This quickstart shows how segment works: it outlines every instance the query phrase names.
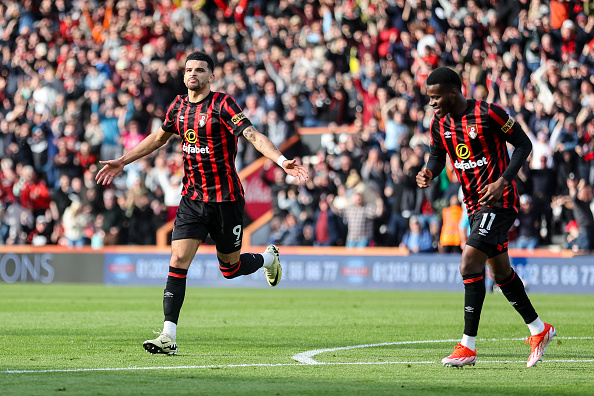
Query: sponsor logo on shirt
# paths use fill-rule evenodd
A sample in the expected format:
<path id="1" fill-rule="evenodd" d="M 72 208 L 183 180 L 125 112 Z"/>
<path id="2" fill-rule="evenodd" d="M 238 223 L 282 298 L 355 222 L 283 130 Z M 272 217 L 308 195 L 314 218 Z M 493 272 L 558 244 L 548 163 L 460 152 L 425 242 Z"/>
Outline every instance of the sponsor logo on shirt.
<path id="1" fill-rule="evenodd" d="M 182 151 L 189 154 L 210 154 L 210 151 L 208 146 L 204 147 L 199 147 L 192 145 L 184 143 L 182 147 Z"/>
<path id="2" fill-rule="evenodd" d="M 232 117 L 231 120 L 235 125 L 238 125 L 242 120 L 248 118 L 242 113 L 244 112 L 241 112 Z"/>
<path id="3" fill-rule="evenodd" d="M 190 129 L 186 131 L 184 135 L 186 141 L 191 144 L 195 144 L 197 141 L 197 136 L 196 132 L 192 129 Z"/>
<path id="4" fill-rule="evenodd" d="M 483 158 L 477 161 L 455 161 L 454 165 L 456 169 L 462 169 L 466 170 L 475 168 L 483 166 L 487 164 L 487 160 L 484 156 Z"/>
<path id="5" fill-rule="evenodd" d="M 470 151 L 469 147 L 465 144 L 461 143 L 456 146 L 456 152 L 457 156 L 461 159 L 468 159 L 470 156 Z"/>

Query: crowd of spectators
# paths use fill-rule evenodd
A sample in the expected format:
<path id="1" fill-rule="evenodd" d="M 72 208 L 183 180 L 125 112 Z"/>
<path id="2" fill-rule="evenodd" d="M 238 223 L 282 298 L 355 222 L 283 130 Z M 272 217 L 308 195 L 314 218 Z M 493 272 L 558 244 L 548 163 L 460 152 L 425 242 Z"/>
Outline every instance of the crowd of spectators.
<path id="1" fill-rule="evenodd" d="M 522 195 L 521 213 L 512 234 L 513 245 L 528 248 L 554 244 L 579 250 L 594 247 L 594 221 L 591 208 L 594 177 L 594 17 L 589 2 L 548 0 L 240 0 L 205 2 L 182 0 L 56 0 L 6 0 L 0 3 L 0 199 L 0 241 L 5 244 L 61 244 L 65 245 L 154 244 L 156 229 L 174 216 L 179 201 L 183 171 L 179 141 L 174 139 L 155 154 L 134 163 L 106 189 L 93 182 L 99 160 L 116 158 L 160 126 L 168 103 L 186 90 L 182 80 L 185 55 L 199 48 L 212 55 L 216 63 L 212 89 L 232 95 L 258 130 L 268 135 L 277 146 L 302 127 L 328 127 L 318 153 L 304 153 L 300 159 L 312 172 L 307 185 L 285 188 L 283 171 L 266 164 L 263 178 L 272 187 L 274 216 L 271 222 L 271 241 L 287 245 L 404 246 L 414 252 L 457 251 L 465 242 L 466 216 L 459 197 L 460 186 L 450 163 L 427 191 L 417 188 L 413 178 L 426 161 L 430 139 L 428 128 L 432 116 L 423 82 L 434 67 L 448 65 L 461 74 L 465 96 L 501 104 L 520 124 L 533 142 L 533 153 L 516 178 Z M 241 138 L 236 164 L 239 170 L 256 159 L 259 154 Z M 332 133 L 342 125 L 351 125 L 351 133 Z"/>

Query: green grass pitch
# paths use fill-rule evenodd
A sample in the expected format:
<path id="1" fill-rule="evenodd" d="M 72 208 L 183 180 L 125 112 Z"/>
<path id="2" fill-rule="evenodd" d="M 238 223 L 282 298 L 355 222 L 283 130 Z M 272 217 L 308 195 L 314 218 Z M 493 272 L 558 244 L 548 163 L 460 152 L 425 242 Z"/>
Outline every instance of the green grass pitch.
<path id="1" fill-rule="evenodd" d="M 290 290 L 280 288 L 270 289 L 188 289 L 178 328 L 179 356 L 149 355 L 141 346 L 162 324 L 162 287 L 107 287 L 99 285 L 76 285 L 2 284 L 0 288 L 0 395 L 172 395 L 193 394 L 314 395 L 444 395 L 579 395 L 594 394 L 594 297 L 575 295 L 529 295 L 542 319 L 556 325 L 558 336 L 549 346 L 543 362 L 529 369 L 524 366 L 531 348 L 523 342 L 529 333 L 521 318 L 501 294 L 487 294 L 479 333 L 477 366 L 460 369 L 442 367 L 439 361 L 450 352 L 461 335 L 463 324 L 463 293 Z M 320 364 L 301 363 L 291 358 L 298 354 L 311 360 Z M 319 353 L 303 354 L 313 350 L 326 350 Z"/>

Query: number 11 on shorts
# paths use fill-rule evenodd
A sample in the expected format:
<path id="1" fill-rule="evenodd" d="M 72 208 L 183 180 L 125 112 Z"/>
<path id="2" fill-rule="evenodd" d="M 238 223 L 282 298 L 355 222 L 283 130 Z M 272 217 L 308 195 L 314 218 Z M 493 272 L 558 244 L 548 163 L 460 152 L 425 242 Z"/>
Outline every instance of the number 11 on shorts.
<path id="1" fill-rule="evenodd" d="M 490 230 L 493 222 L 496 216 L 496 214 L 494 213 L 484 213 L 483 216 L 480 226 L 480 228 L 485 228 L 486 230 Z M 486 227 L 485 226 L 486 221 L 488 216 L 490 216 L 490 219 Z"/>

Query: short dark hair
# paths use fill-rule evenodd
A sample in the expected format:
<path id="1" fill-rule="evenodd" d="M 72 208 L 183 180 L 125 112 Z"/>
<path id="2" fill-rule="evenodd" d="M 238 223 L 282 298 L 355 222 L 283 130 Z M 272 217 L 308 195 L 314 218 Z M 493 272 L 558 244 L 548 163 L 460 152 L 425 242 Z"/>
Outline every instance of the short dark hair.
<path id="1" fill-rule="evenodd" d="M 457 89 L 461 92 L 462 85 L 462 81 L 457 72 L 447 67 L 440 67 L 431 72 L 427 79 L 425 83 L 429 86 L 438 84 L 444 86 L 449 86 Z"/>
<path id="2" fill-rule="evenodd" d="M 201 51 L 195 51 L 186 57 L 186 62 L 193 60 L 202 61 L 206 62 L 211 73 L 214 71 L 214 62 L 212 58 L 207 54 Z"/>

